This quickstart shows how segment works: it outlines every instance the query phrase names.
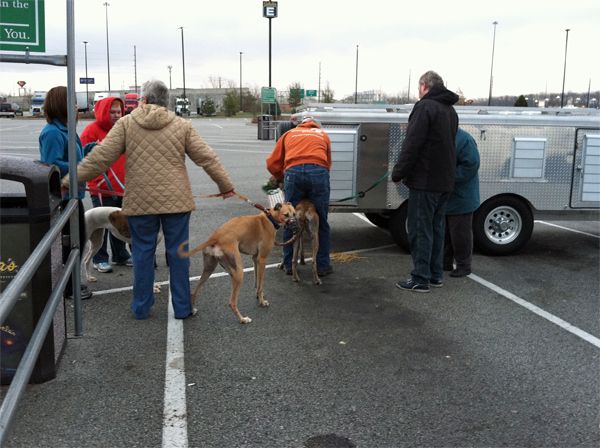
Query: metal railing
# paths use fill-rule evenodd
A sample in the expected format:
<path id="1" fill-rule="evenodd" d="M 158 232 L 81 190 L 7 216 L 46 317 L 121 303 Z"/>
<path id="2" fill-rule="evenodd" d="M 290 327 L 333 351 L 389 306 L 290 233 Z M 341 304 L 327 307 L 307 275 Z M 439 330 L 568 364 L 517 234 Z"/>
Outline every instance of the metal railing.
<path id="1" fill-rule="evenodd" d="M 79 269 L 80 249 L 75 247 L 71 252 L 65 264 L 65 268 L 52 292 L 36 326 L 0 407 L 0 446 L 2 446 L 7 436 L 19 402 L 30 378 L 58 306 L 63 297 L 63 292 L 71 276 L 73 280 L 72 285 L 75 309 L 75 321 L 76 333 L 81 333 L 82 322 L 80 284 L 80 276 L 73 273 Z M 17 274 L 0 296 L 0 324 L 3 324 L 42 263 L 50 251 L 53 243 L 60 234 L 69 219 L 75 214 L 71 222 L 72 226 L 78 224 L 78 200 L 71 200 L 59 217 L 30 255 Z"/>

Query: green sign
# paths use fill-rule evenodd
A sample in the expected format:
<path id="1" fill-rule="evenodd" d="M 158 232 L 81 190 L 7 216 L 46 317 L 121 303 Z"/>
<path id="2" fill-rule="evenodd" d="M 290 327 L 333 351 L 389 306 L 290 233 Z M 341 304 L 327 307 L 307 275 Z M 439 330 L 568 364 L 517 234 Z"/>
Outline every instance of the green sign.
<path id="1" fill-rule="evenodd" d="M 309 97 L 316 97 L 317 95 L 317 90 L 306 90 L 306 96 Z"/>
<path id="2" fill-rule="evenodd" d="M 261 92 L 261 99 L 262 103 L 275 104 L 276 102 L 276 88 L 262 87 Z"/>
<path id="3" fill-rule="evenodd" d="M 24 51 L 27 49 L 31 52 L 45 52 L 45 39 L 44 0 L 0 0 L 0 50 L 19 51 Z"/>

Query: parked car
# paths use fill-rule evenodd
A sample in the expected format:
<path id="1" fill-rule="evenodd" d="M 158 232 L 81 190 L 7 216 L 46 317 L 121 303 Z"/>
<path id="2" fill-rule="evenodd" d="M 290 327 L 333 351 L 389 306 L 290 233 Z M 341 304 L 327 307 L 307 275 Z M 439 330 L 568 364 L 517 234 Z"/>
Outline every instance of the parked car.
<path id="1" fill-rule="evenodd" d="M 4 103 L 0 103 L 0 117 L 14 118 L 16 115 L 16 113 L 11 103 L 6 102 Z"/>

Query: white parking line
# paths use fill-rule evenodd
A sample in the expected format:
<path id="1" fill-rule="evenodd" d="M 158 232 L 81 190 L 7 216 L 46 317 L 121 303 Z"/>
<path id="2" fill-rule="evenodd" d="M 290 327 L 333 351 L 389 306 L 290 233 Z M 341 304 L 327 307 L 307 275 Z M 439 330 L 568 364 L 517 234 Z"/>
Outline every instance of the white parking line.
<path id="1" fill-rule="evenodd" d="M 600 239 L 600 235 L 590 234 L 592 233 L 585 232 L 570 228 L 562 226 L 544 221 L 539 220 L 535 220 L 534 222 L 557 228 L 584 235 L 593 237 L 599 239 Z"/>
<path id="2" fill-rule="evenodd" d="M 474 274 L 471 274 L 467 277 L 480 284 L 501 295 L 519 305 L 575 335 L 597 347 L 600 348 L 600 339 L 582 330 L 534 305 L 494 284 Z"/>
<path id="3" fill-rule="evenodd" d="M 186 384 L 184 364 L 184 341 L 183 320 L 175 319 L 170 292 L 169 294 L 168 317 L 164 397 L 162 443 L 162 448 L 188 448 L 186 392 Z"/>

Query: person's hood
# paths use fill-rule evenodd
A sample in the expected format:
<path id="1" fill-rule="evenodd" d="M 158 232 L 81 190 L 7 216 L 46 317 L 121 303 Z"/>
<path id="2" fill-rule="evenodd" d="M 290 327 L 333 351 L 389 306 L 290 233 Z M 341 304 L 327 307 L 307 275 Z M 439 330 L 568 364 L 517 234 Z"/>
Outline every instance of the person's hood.
<path id="1" fill-rule="evenodd" d="M 152 104 L 143 104 L 135 109 L 130 115 L 134 121 L 144 128 L 154 130 L 163 128 L 173 121 L 176 117 L 175 113 L 169 110 L 165 107 Z"/>
<path id="2" fill-rule="evenodd" d="M 442 86 L 434 86 L 420 99 L 428 99 L 437 101 L 444 104 L 451 105 L 455 104 L 459 99 L 458 95 L 453 92 Z"/>
<path id="3" fill-rule="evenodd" d="M 106 97 L 96 103 L 94 107 L 94 111 L 96 119 L 96 123 L 104 130 L 108 132 L 112 127 L 113 125 L 110 120 L 110 109 L 113 102 L 115 101 L 119 102 L 122 114 L 123 114 L 124 110 L 124 104 L 123 100 L 118 97 Z"/>
<path id="4" fill-rule="evenodd" d="M 301 128 L 319 128 L 321 127 L 318 122 L 315 121 L 311 119 L 301 123 L 296 127 Z"/>

